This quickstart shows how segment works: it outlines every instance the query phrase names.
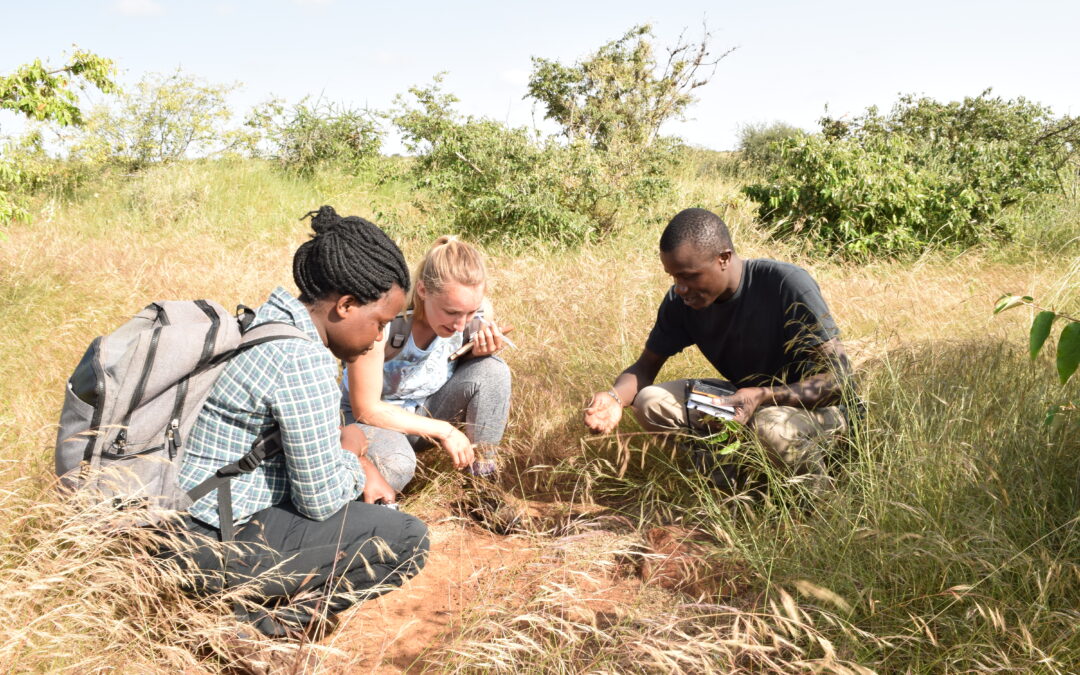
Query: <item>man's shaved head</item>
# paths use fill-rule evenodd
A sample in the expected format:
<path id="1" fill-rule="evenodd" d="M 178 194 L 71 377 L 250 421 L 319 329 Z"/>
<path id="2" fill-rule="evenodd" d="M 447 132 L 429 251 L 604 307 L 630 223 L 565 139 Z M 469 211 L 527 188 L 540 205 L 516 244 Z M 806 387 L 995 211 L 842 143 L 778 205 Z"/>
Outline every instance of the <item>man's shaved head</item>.
<path id="1" fill-rule="evenodd" d="M 711 255 L 717 255 L 726 250 L 733 250 L 733 246 L 727 226 L 720 217 L 707 210 L 699 208 L 690 208 L 682 211 L 674 216 L 664 230 L 660 239 L 660 252 L 671 252 L 685 244 L 690 244 L 697 251 Z"/>

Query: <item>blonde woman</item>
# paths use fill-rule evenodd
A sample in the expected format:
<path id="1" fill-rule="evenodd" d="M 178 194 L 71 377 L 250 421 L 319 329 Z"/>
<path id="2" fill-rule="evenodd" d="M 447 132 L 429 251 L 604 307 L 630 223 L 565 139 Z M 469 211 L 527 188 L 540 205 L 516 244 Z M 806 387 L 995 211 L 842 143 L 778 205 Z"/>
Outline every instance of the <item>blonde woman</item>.
<path id="1" fill-rule="evenodd" d="M 384 328 L 383 337 L 370 350 L 347 363 L 342 404 L 347 423 L 358 422 L 368 438 L 372 461 L 394 489 L 400 491 L 413 476 L 416 462 L 415 451 L 437 443 L 452 459 L 456 468 L 468 470 L 475 475 L 492 476 L 496 470 L 496 453 L 504 432 L 509 411 L 511 375 L 507 364 L 495 355 L 504 347 L 503 330 L 495 323 L 491 303 L 486 299 L 487 275 L 483 257 L 476 248 L 449 235 L 438 238 L 415 270 L 415 281 L 407 311 Z M 464 356 L 454 356 L 470 338 L 474 344 Z"/>

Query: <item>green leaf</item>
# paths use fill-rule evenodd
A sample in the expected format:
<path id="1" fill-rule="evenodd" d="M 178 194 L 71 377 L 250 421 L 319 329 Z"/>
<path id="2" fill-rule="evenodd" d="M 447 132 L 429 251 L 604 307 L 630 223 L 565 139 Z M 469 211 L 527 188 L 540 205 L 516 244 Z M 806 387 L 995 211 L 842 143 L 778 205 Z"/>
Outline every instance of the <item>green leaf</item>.
<path id="1" fill-rule="evenodd" d="M 1050 407 L 1046 414 L 1043 422 L 1044 426 L 1051 426 L 1060 410 L 1060 406 L 1056 405 Z"/>
<path id="2" fill-rule="evenodd" d="M 1049 335 L 1051 330 L 1052 324 L 1057 315 L 1051 311 L 1040 311 L 1033 320 L 1031 327 L 1029 343 L 1030 355 L 1033 360 L 1037 357 L 1041 349 Z"/>
<path id="3" fill-rule="evenodd" d="M 1076 371 L 1080 363 L 1080 322 L 1072 322 L 1064 327 L 1059 338 L 1056 364 L 1061 383 L 1065 384 Z"/>
<path id="4" fill-rule="evenodd" d="M 997 302 L 994 309 L 994 314 L 997 314 L 1006 310 L 1019 306 L 1028 302 L 1033 302 L 1033 298 L 1030 296 L 1019 296 L 1005 294 Z"/>

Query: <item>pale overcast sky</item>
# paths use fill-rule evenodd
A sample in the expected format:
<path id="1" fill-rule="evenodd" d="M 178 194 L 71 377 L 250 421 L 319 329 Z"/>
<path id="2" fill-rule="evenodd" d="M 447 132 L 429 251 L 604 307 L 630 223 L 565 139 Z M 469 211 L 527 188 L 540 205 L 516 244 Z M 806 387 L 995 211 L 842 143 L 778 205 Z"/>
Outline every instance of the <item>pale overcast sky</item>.
<path id="1" fill-rule="evenodd" d="M 827 105 L 833 115 L 856 114 L 872 104 L 888 108 L 902 92 L 952 100 L 990 88 L 1007 97 L 1022 96 L 1051 106 L 1055 113 L 1080 115 L 1080 2 L 1074 0 L 950 2 L 946 0 L 796 2 L 792 0 L 587 2 L 579 0 L 372 3 L 343 0 L 125 0 L 5 1 L 0 5 L 0 75 L 39 56 L 58 65 L 73 44 L 116 60 L 126 84 L 150 72 L 168 72 L 178 68 L 213 82 L 240 82 L 244 86 L 232 99 L 240 111 L 273 95 L 294 101 L 309 94 L 357 106 L 389 107 L 395 94 L 447 70 L 446 89 L 460 98 L 462 111 L 523 125 L 532 124 L 532 104 L 523 98 L 532 55 L 574 62 L 637 23 L 652 22 L 660 44 L 672 44 L 685 28 L 689 37 L 699 36 L 703 20 L 713 34 L 713 51 L 738 48 L 719 65 L 712 83 L 697 91 L 700 101 L 689 110 L 690 119 L 665 129 L 695 144 L 718 149 L 734 148 L 738 128 L 748 122 L 782 121 L 812 129 Z M 16 129 L 11 113 L 0 113 L 0 133 Z"/>

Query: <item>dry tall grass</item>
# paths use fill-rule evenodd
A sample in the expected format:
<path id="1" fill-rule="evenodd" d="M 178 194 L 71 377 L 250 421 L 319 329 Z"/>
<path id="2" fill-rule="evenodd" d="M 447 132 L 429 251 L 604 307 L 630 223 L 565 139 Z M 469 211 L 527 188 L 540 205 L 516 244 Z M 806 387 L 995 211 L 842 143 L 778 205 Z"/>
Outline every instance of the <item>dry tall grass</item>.
<path id="1" fill-rule="evenodd" d="M 585 440 L 579 417 L 585 400 L 638 356 L 667 283 L 655 254 L 658 226 L 633 225 L 619 238 L 571 252 L 533 247 L 491 253 L 496 310 L 516 327 L 517 349 L 506 353 L 516 378 L 509 438 L 523 492 L 546 499 L 599 500 L 617 513 L 621 528 L 587 556 L 574 556 L 565 540 L 540 538 L 552 554 L 524 576 L 507 571 L 505 591 L 482 597 L 461 631 L 429 654 L 429 669 L 568 672 L 781 671 L 1075 670 L 1080 667 L 1080 545 L 1077 541 L 1079 431 L 1075 414 L 1044 429 L 1042 411 L 1068 394 L 1055 385 L 1046 358 L 1029 365 L 1022 353 L 1026 318 L 1021 312 L 990 318 L 993 300 L 1003 292 L 1022 292 L 1074 308 L 1079 301 L 1074 260 L 1048 255 L 1041 265 L 995 252 L 932 255 L 914 262 L 859 265 L 807 259 L 759 234 L 735 186 L 718 179 L 687 177 L 682 188 L 683 205 L 703 205 L 726 214 L 742 255 L 779 257 L 805 265 L 822 286 L 864 377 L 871 413 L 833 495 L 806 504 L 780 490 L 764 503 L 747 507 L 720 500 L 682 462 L 639 438 Z M 204 655 L 234 631 L 225 602 L 191 603 L 163 575 L 143 576 L 145 558 L 136 544 L 95 534 L 51 490 L 51 447 L 65 379 L 90 340 L 155 299 L 205 297 L 257 306 L 275 285 L 290 287 L 290 256 L 308 229 L 297 217 L 323 203 L 383 221 L 413 260 L 442 229 L 411 208 L 407 194 L 329 173 L 301 182 L 250 162 L 177 165 L 98 185 L 79 202 L 42 201 L 32 223 L 10 227 L 0 252 L 0 487 L 0 507 L 8 517 L 0 529 L 0 621 L 12 628 L 0 644 L 0 665 L 11 670 L 84 672 L 112 668 L 131 671 L 220 668 L 230 657 Z M 600 577 L 616 578 L 643 556 L 642 532 L 675 521 L 708 535 L 712 549 L 745 570 L 747 593 L 735 599 L 706 595 L 692 600 L 648 584 L 618 598 L 618 609 L 598 611 L 589 590 Z M 672 379 L 708 370 L 700 355 L 674 357 L 661 376 Z M 434 480 L 418 503 L 445 486 Z"/>

